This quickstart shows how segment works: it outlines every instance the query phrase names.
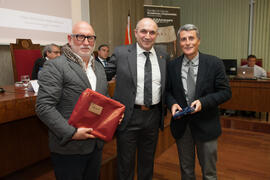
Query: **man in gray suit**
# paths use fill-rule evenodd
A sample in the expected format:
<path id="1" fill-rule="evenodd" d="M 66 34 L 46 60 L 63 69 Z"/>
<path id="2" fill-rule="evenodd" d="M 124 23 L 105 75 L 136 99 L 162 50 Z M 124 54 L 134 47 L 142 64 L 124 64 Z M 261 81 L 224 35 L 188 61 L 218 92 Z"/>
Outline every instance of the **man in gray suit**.
<path id="1" fill-rule="evenodd" d="M 91 134 L 92 128 L 76 128 L 68 124 L 68 120 L 81 93 L 87 88 L 94 90 L 102 94 L 107 95 L 107 81 L 104 69 L 100 63 L 96 63 L 92 55 L 95 45 L 96 36 L 92 27 L 86 22 L 81 21 L 73 26 L 72 33 L 68 35 L 68 44 L 62 47 L 63 54 L 53 61 L 47 61 L 40 73 L 38 84 L 40 85 L 36 104 L 36 111 L 41 121 L 47 125 L 49 129 L 49 145 L 51 152 L 51 158 L 53 163 L 56 179 L 61 180 L 72 180 L 76 179 L 81 180 L 91 179 L 98 180 L 101 162 L 103 142 Z"/>
<path id="2" fill-rule="evenodd" d="M 114 95 L 114 99 L 118 100 L 126 106 L 125 116 L 117 132 L 117 150 L 118 154 L 117 158 L 118 162 L 118 176 L 119 180 L 132 180 L 134 176 L 134 171 L 136 150 L 137 150 L 138 164 L 138 179 L 142 179 L 147 180 L 152 179 L 154 157 L 159 130 L 159 126 L 163 130 L 164 104 L 164 99 L 166 72 L 166 62 L 169 58 L 168 54 L 158 49 L 153 47 L 157 34 L 158 25 L 151 19 L 149 18 L 144 18 L 138 22 L 135 30 L 134 30 L 137 43 L 130 45 L 117 47 L 114 52 L 110 60 L 115 63 L 117 68 L 116 77 L 116 86 Z"/>
<path id="3" fill-rule="evenodd" d="M 171 119 L 171 130 L 172 134 L 176 140 L 181 168 L 181 180 L 192 180 L 196 179 L 195 174 L 195 151 L 200 162 L 203 178 L 205 180 L 213 180 L 217 179 L 216 169 L 217 153 L 217 139 L 221 134 L 221 127 L 219 117 L 219 111 L 218 106 L 231 98 L 231 92 L 228 80 L 226 76 L 223 62 L 219 58 L 199 52 L 200 36 L 198 28 L 191 24 L 187 24 L 179 28 L 178 34 L 180 43 L 183 54 L 169 63 L 167 69 L 167 94 L 167 104 L 173 115 L 178 111 L 190 106 L 195 109 L 192 114 L 176 119 Z"/>

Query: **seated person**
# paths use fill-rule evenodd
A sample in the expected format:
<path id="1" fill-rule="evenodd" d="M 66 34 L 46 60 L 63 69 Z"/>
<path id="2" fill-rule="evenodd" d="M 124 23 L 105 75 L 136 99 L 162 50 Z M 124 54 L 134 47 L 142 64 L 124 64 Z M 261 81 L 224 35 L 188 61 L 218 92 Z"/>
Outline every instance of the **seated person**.
<path id="1" fill-rule="evenodd" d="M 254 55 L 249 55 L 247 59 L 247 63 L 249 64 L 243 65 L 243 67 L 253 67 L 254 69 L 254 76 L 257 78 L 267 77 L 266 72 L 263 68 L 257 65 L 256 64 L 256 56 Z"/>
<path id="2" fill-rule="evenodd" d="M 98 47 L 98 57 L 96 57 L 96 61 L 97 61 L 102 64 L 105 70 L 105 72 L 107 77 L 107 81 L 111 81 L 113 77 L 114 77 L 116 73 L 116 69 L 115 65 L 109 62 L 110 58 L 109 57 L 109 46 L 107 44 L 103 44 Z"/>
<path id="3" fill-rule="evenodd" d="M 102 64 L 104 68 L 106 66 L 108 61 L 109 61 L 109 46 L 107 44 L 103 44 L 99 46 L 98 49 L 98 57 L 96 57 L 96 60 Z"/>
<path id="4" fill-rule="evenodd" d="M 60 53 L 61 51 L 60 52 L 60 47 L 58 45 L 54 44 L 50 44 L 50 45 L 45 46 L 42 52 L 42 57 L 36 60 L 32 71 L 32 78 L 33 80 L 38 79 L 38 72 L 42 69 L 43 65 L 44 64 L 46 60 L 50 60 L 55 58 L 61 55 Z"/>
<path id="5" fill-rule="evenodd" d="M 257 65 L 256 64 L 256 56 L 254 55 L 249 55 L 247 59 L 248 64 L 242 66 L 245 67 L 253 67 L 254 69 L 254 76 L 257 78 L 267 77 L 266 71 L 261 67 Z M 252 111 L 241 111 L 242 116 L 252 117 L 255 118 L 256 116 L 256 112 Z"/>

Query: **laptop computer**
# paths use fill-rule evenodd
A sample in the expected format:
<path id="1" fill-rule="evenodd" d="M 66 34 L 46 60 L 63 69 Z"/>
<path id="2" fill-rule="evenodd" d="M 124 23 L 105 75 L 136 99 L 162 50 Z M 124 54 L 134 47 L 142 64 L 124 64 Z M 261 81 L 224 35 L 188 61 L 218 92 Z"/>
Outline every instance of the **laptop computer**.
<path id="1" fill-rule="evenodd" d="M 252 67 L 238 67 L 237 70 L 237 74 L 236 79 L 256 79 L 256 77 L 254 75 L 254 68 Z"/>

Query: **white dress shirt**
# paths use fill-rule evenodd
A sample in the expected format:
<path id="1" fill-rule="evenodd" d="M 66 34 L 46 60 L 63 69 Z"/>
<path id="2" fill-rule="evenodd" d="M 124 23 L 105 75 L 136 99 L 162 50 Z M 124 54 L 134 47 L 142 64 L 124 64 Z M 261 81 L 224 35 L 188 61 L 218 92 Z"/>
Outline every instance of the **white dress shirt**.
<path id="1" fill-rule="evenodd" d="M 96 88 L 96 80 L 97 82 L 96 76 L 93 70 L 92 66 L 93 56 L 91 56 L 88 64 L 86 68 L 86 64 L 83 60 L 84 69 L 85 67 L 86 74 L 91 85 L 92 90 L 94 90 L 95 92 Z"/>
<path id="2" fill-rule="evenodd" d="M 161 77 L 160 70 L 156 53 L 153 47 L 152 48 L 149 52 L 152 52 L 149 54 L 150 62 L 151 60 L 152 76 L 152 105 L 158 104 L 160 102 L 161 90 Z M 146 59 L 146 57 L 143 52 L 147 52 L 139 46 L 137 42 L 136 47 L 137 45 L 137 90 L 136 95 L 135 104 L 140 105 L 144 105 L 144 70 Z"/>
<path id="3" fill-rule="evenodd" d="M 105 68 L 107 61 L 103 59 L 100 57 L 97 58 L 102 62 L 102 63 Z"/>

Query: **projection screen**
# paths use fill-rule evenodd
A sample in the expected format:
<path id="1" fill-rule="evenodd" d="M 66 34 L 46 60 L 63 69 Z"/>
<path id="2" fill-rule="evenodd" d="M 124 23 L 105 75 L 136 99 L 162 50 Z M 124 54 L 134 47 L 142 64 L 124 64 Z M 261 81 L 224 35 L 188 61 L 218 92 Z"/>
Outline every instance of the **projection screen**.
<path id="1" fill-rule="evenodd" d="M 71 4 L 71 0 L 8 0 L 0 0 L 0 44 L 7 44 L 16 42 L 16 38 L 31 39 L 33 43 L 37 43 L 43 45 L 53 43 L 60 45 L 66 44 L 67 40 L 67 34 L 71 32 L 72 22 Z"/>

